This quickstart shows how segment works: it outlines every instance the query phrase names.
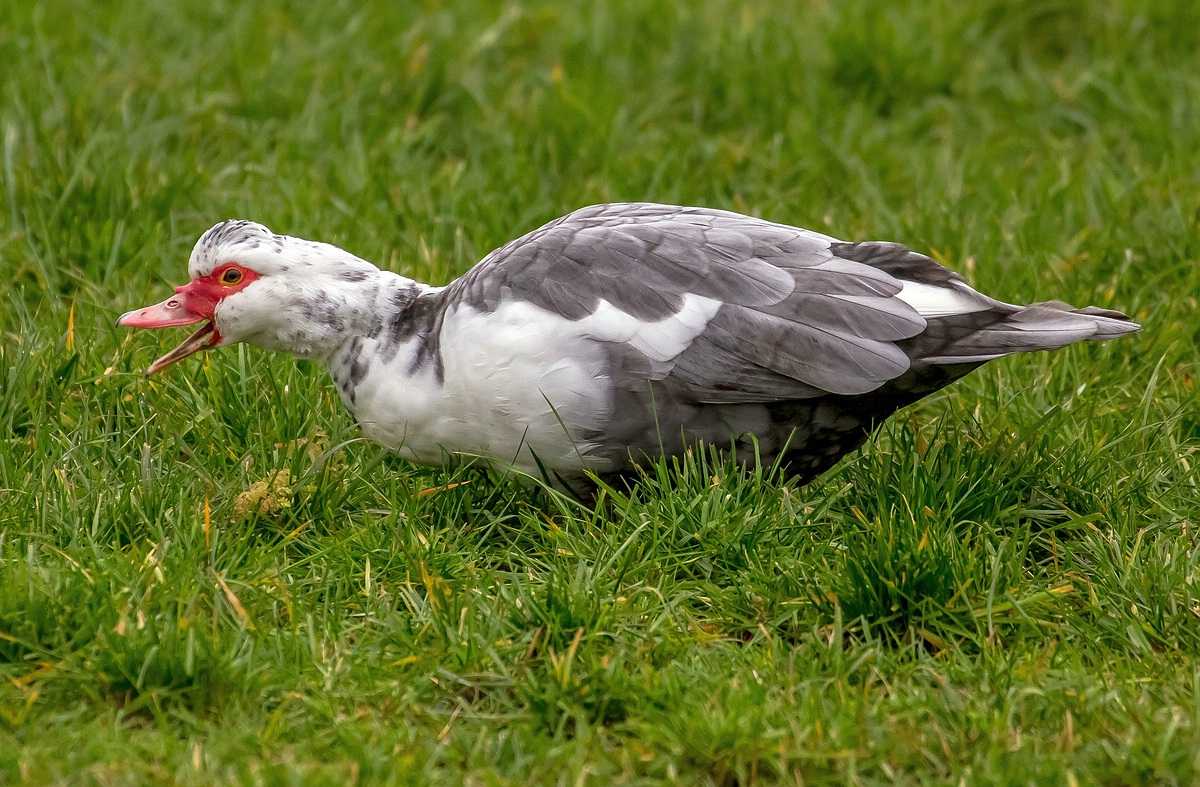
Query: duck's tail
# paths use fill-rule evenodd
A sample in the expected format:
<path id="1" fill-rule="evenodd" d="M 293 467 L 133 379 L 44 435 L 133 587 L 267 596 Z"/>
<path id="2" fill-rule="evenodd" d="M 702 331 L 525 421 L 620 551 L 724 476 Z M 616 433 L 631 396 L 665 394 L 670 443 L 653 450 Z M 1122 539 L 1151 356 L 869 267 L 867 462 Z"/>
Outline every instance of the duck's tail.
<path id="1" fill-rule="evenodd" d="M 969 363 L 976 364 L 1015 353 L 1057 349 L 1079 341 L 1112 339 L 1138 330 L 1142 327 L 1122 312 L 1090 306 L 1078 309 L 1060 301 L 1049 301 L 1023 306 L 998 303 L 992 310 L 929 319 L 929 327 L 923 336 L 926 340 L 940 338 L 944 340 L 929 347 L 930 353 L 921 353 L 921 360 L 929 364 L 944 365 Z"/>

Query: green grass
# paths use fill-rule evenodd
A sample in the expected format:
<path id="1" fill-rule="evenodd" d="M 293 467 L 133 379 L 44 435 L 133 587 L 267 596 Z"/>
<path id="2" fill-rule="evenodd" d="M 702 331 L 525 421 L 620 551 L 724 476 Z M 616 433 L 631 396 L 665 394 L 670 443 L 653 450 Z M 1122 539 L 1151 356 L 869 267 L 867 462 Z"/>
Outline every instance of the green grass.
<path id="1" fill-rule="evenodd" d="M 579 3 L 121 2 L 5 0 L 0 18 L 0 782 L 511 783 L 1193 783 L 1200 780 L 1200 349 L 1200 4 L 1179 0 L 1007 0 L 870 3 L 623 0 Z M 339 245 L 402 273 L 442 284 L 505 240 L 578 206 L 628 198 L 732 208 L 854 239 L 896 239 L 939 257 L 997 298 L 1100 304 L 1136 314 L 1146 330 L 1124 340 L 999 361 L 894 419 L 869 446 L 806 488 L 697 456 L 651 469 L 638 487 L 585 509 L 494 476 L 409 466 L 357 437 L 320 368 L 242 347 L 208 355 L 148 382 L 137 372 L 178 338 L 117 330 L 113 318 L 181 283 L 193 240 L 216 220 L 238 216 Z M 238 518 L 237 497 L 286 469 L 274 511 Z"/>

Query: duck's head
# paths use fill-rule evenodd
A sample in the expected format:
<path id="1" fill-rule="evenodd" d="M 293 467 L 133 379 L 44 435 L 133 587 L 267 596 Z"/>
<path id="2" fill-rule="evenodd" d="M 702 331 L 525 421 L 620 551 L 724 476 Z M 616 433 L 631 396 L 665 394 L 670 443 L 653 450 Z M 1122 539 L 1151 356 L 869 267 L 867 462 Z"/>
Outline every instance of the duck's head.
<path id="1" fill-rule="evenodd" d="M 190 283 L 175 288 L 175 294 L 161 303 L 122 314 L 117 325 L 138 328 L 161 328 L 205 323 L 172 351 L 157 359 L 145 372 L 151 375 L 198 351 L 244 341 L 270 350 L 284 350 L 302 357 L 319 356 L 346 330 L 356 311 L 364 282 L 380 272 L 374 266 L 335 246 L 276 234 L 263 225 L 247 221 L 223 221 L 200 236 L 189 260 Z"/>

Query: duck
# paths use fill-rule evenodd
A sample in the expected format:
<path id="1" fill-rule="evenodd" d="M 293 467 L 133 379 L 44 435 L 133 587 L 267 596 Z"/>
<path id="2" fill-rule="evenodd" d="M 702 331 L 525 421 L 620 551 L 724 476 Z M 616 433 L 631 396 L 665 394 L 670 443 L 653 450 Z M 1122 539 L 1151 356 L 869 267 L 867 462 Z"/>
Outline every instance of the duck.
<path id="1" fill-rule="evenodd" d="M 364 435 L 413 462 L 437 466 L 467 461 L 578 493 L 608 478 L 629 478 L 645 465 L 705 443 L 736 459 L 778 466 L 785 476 L 806 484 L 863 444 L 884 419 L 996 358 L 1126 335 L 1141 327 L 1122 312 L 1050 301 L 1017 306 L 981 294 L 956 272 L 898 242 L 841 240 L 810 230 L 718 209 L 646 203 L 608 203 L 578 209 L 499 247 L 450 284 L 435 287 L 383 269 L 334 245 L 281 235 L 252 220 L 223 220 L 199 236 L 187 264 L 190 281 L 161 303 L 121 314 L 118 326 L 153 329 L 201 324 L 186 340 L 151 364 L 145 374 L 155 374 L 196 353 L 241 342 L 325 364 L 345 407 Z"/>

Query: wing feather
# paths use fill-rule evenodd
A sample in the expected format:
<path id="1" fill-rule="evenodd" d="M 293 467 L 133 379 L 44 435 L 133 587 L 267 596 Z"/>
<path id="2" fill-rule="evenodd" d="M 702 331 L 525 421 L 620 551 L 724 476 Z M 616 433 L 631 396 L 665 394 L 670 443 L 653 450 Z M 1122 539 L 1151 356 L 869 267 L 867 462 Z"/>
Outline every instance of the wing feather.
<path id="1" fill-rule="evenodd" d="M 646 204 L 615 204 L 589 207 L 563 217 L 497 250 L 448 288 L 448 297 L 487 312 L 508 298 L 521 298 L 569 320 L 580 321 L 610 307 L 647 327 L 632 334 L 625 326 L 612 337 L 631 335 L 656 358 L 656 375 L 672 377 L 699 402 L 765 402 L 814 397 L 830 393 L 853 395 L 874 390 L 909 370 L 910 358 L 896 343 L 922 333 L 927 322 L 898 296 L 905 285 L 887 270 L 830 250 L 839 241 L 820 234 L 722 211 Z M 886 266 L 906 269 L 920 264 L 901 247 L 876 245 L 855 252 L 865 260 L 883 259 Z M 711 300 L 719 306 L 701 322 L 681 321 L 689 295 Z M 678 349 L 673 359 L 661 356 Z"/>

